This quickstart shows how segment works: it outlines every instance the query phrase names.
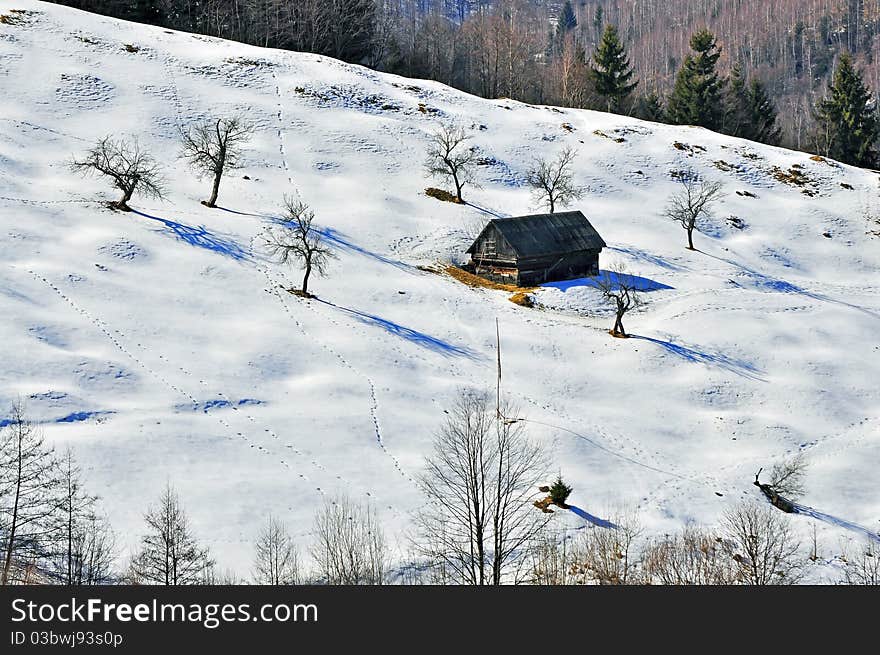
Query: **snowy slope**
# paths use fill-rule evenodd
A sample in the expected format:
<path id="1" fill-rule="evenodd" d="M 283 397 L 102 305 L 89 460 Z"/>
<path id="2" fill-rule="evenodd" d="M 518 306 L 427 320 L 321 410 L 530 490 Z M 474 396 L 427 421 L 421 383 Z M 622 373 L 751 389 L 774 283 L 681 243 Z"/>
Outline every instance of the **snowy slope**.
<path id="1" fill-rule="evenodd" d="M 531 421 L 529 434 L 551 446 L 556 466 L 576 489 L 572 502 L 597 516 L 617 502 L 637 506 L 649 534 L 675 530 L 688 520 L 712 524 L 732 502 L 758 494 L 751 481 L 757 468 L 803 449 L 811 465 L 804 503 L 824 513 L 793 519 L 806 536 L 815 524 L 830 556 L 841 541 L 861 536 L 834 523 L 834 516 L 880 531 L 880 346 L 880 240 L 869 235 L 864 213 L 876 206 L 877 174 L 692 128 L 657 125 L 613 115 L 475 98 L 436 83 L 407 80 L 312 55 L 274 51 L 117 21 L 31 0 L 0 0 L 0 14 L 25 8 L 16 24 L 0 24 L 0 402 L 5 408 L 19 395 L 59 448 L 71 443 L 127 548 L 136 544 L 143 511 L 169 479 L 181 492 L 196 529 L 214 549 L 220 564 L 247 573 L 252 539 L 269 512 L 283 519 L 304 542 L 316 503 L 339 491 L 374 502 L 389 533 L 402 534 L 410 511 L 422 502 L 412 480 L 456 390 L 460 385 L 491 386 L 494 380 L 494 318 L 501 320 L 506 392 Z M 545 310 L 516 307 L 499 291 L 475 290 L 416 266 L 463 255 L 471 231 L 487 213 L 426 198 L 421 164 L 427 137 L 439 117 L 475 125 L 475 145 L 495 162 L 481 169 L 482 188 L 468 193 L 472 202 L 501 216 L 527 213 L 534 208 L 523 178 L 532 156 L 577 146 L 577 179 L 590 190 L 579 204 L 609 244 L 601 266 L 616 260 L 661 287 L 626 325 L 639 339 L 610 338 L 610 319 L 590 287 L 546 288 L 536 294 Z M 328 278 L 312 281 L 321 302 L 299 299 L 279 289 L 299 282 L 299 274 L 268 261 L 252 246 L 284 194 L 298 188 L 338 247 Z M 116 198 L 105 183 L 71 175 L 66 162 L 105 134 L 133 135 L 165 160 L 170 184 L 167 202 L 134 201 L 131 215 L 106 210 L 99 201 Z M 217 211 L 198 204 L 208 191 L 177 158 L 177 130 L 197 119 L 243 112 L 259 127 L 242 169 L 224 182 Z M 661 215 L 677 171 L 688 168 L 725 184 L 716 227 L 696 236 L 699 252 L 685 251 L 685 233 Z M 812 194 L 778 180 L 773 169 L 787 170 L 802 165 Z M 729 215 L 743 220 L 744 230 L 729 226 Z"/>

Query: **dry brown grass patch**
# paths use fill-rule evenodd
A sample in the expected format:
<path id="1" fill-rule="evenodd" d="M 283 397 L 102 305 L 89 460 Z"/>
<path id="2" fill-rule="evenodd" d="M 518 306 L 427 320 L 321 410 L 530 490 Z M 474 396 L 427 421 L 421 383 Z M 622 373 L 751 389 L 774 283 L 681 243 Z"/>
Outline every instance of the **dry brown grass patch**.
<path id="1" fill-rule="evenodd" d="M 533 292 L 538 289 L 534 287 L 519 287 L 514 285 L 495 282 L 471 273 L 453 265 L 448 265 L 444 268 L 444 272 L 460 282 L 474 288 L 485 288 L 525 294 Z"/>
<path id="2" fill-rule="evenodd" d="M 529 308 L 534 307 L 534 300 L 528 293 L 524 292 L 517 292 L 508 298 L 509 301 L 515 304 L 520 306 Z"/>
<path id="3" fill-rule="evenodd" d="M 0 14 L 0 23 L 10 25 L 25 25 L 31 22 L 31 18 L 40 12 L 18 9 L 11 9 L 8 14 Z"/>
<path id="4" fill-rule="evenodd" d="M 553 513 L 553 510 L 548 507 L 553 503 L 552 499 L 549 495 L 541 500 L 536 500 L 533 504 L 540 509 L 543 513 Z"/>
<path id="5" fill-rule="evenodd" d="M 451 202 L 457 204 L 463 204 L 458 198 L 457 196 L 443 189 L 431 187 L 425 189 L 425 194 L 428 196 L 444 202 Z"/>

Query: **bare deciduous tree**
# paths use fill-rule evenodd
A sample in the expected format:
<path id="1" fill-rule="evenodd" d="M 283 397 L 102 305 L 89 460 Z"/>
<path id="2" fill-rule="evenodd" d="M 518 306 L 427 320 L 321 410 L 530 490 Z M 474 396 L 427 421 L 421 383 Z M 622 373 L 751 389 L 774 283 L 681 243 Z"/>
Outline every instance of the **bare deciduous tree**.
<path id="1" fill-rule="evenodd" d="M 693 243 L 693 233 L 700 221 L 711 219 L 711 210 L 714 203 L 723 197 L 722 190 L 723 185 L 719 182 L 710 182 L 697 179 L 694 173 L 682 172 L 677 177 L 682 186 L 682 190 L 671 197 L 665 212 L 666 217 L 680 224 L 687 231 L 688 244 L 687 249 L 695 250 Z"/>
<path id="2" fill-rule="evenodd" d="M 602 271 L 595 281 L 596 287 L 615 309 L 615 322 L 611 332 L 613 336 L 626 338 L 628 336 L 623 325 L 623 319 L 626 313 L 642 304 L 642 298 L 639 292 L 636 277 L 628 274 L 623 264 L 613 264 L 606 270 Z"/>
<path id="3" fill-rule="evenodd" d="M 346 496 L 326 501 L 315 517 L 315 541 L 310 551 L 317 566 L 317 573 L 323 582 L 333 585 L 384 585 L 387 562 L 387 548 L 383 532 L 372 507 L 357 504 Z"/>
<path id="4" fill-rule="evenodd" d="M 552 586 L 578 584 L 576 550 L 573 537 L 561 531 L 547 529 L 540 532 L 535 538 L 529 549 L 531 561 L 531 571 L 530 582 L 535 585 Z"/>
<path id="5" fill-rule="evenodd" d="M 456 189 L 456 198 L 459 203 L 463 203 L 462 188 L 469 183 L 474 185 L 476 164 L 478 158 L 476 149 L 467 145 L 467 141 L 471 138 L 471 134 L 464 126 L 453 123 L 443 123 L 430 136 L 425 165 L 426 172 L 432 177 L 452 181 Z"/>
<path id="6" fill-rule="evenodd" d="M 668 536 L 649 545 L 642 556 L 645 572 L 651 582 L 667 585 L 728 585 L 738 583 L 741 573 L 740 567 L 725 547 L 723 540 L 710 531 L 687 525 L 679 534 Z"/>
<path id="7" fill-rule="evenodd" d="M 146 583 L 172 586 L 200 584 L 205 582 L 207 576 L 212 574 L 214 562 L 210 557 L 208 549 L 200 546 L 191 530 L 188 518 L 176 492 L 169 484 L 162 493 L 158 506 L 149 510 L 144 517 L 148 532 L 142 537 L 140 550 L 132 562 L 132 570 L 136 580 Z"/>
<path id="8" fill-rule="evenodd" d="M 209 176 L 213 178 L 212 191 L 209 200 L 202 202 L 209 207 L 215 207 L 222 177 L 226 172 L 239 166 L 244 143 L 250 138 L 253 132 L 253 127 L 238 116 L 200 123 L 181 133 L 183 146 L 181 155 L 197 173 L 200 177 Z"/>
<path id="9" fill-rule="evenodd" d="M 788 518 L 767 505 L 747 502 L 733 508 L 724 514 L 722 529 L 726 544 L 740 569 L 739 580 L 745 584 L 756 585 L 785 585 L 796 584 L 802 577 L 803 562 L 799 555 L 799 544 L 792 532 Z"/>
<path id="10" fill-rule="evenodd" d="M 774 465 L 770 474 L 770 484 L 776 492 L 795 500 L 804 495 L 805 491 L 804 479 L 807 469 L 807 463 L 802 452 L 798 452 L 795 456 Z"/>
<path id="11" fill-rule="evenodd" d="M 58 531 L 50 568 L 52 577 L 64 585 L 90 585 L 105 584 L 112 580 L 112 569 L 115 559 L 115 536 L 106 519 L 98 515 L 96 509 L 97 498 L 87 493 L 82 483 L 81 472 L 74 459 L 72 450 L 68 449 L 60 463 L 60 497 L 56 513 Z"/>
<path id="12" fill-rule="evenodd" d="M 265 244 L 270 256 L 277 257 L 280 264 L 287 264 L 292 260 L 302 265 L 304 272 L 301 294 L 308 297 L 308 283 L 312 270 L 322 276 L 326 274 L 326 265 L 336 256 L 331 249 L 326 246 L 322 233 L 313 223 L 316 216 L 306 203 L 285 195 L 284 222 L 280 228 L 270 228 L 266 229 Z"/>
<path id="13" fill-rule="evenodd" d="M 97 174 L 110 178 L 113 184 L 124 195 L 111 206 L 124 211 L 130 211 L 128 203 L 135 193 L 151 198 L 164 198 L 164 181 L 159 163 L 146 151 L 142 149 L 136 138 L 131 140 L 115 140 L 108 136 L 103 138 L 92 148 L 88 151 L 83 159 L 74 159 L 70 165 L 72 171 L 85 175 Z"/>
<path id="14" fill-rule="evenodd" d="M 795 511 L 794 501 L 805 493 L 803 478 L 806 472 L 807 465 L 802 453 L 798 453 L 796 456 L 774 465 L 770 475 L 770 483 L 761 483 L 759 477 L 763 469 L 759 469 L 755 476 L 754 485 L 758 487 L 771 503 L 778 508 L 789 513 Z"/>
<path id="15" fill-rule="evenodd" d="M 540 158 L 535 160 L 527 175 L 527 181 L 533 189 L 533 197 L 536 204 L 546 205 L 550 213 L 554 213 L 557 205 L 566 205 L 583 197 L 585 189 L 575 184 L 572 168 L 572 164 L 577 154 L 575 150 L 567 147 L 561 151 L 555 160 L 550 161 Z"/>
<path id="16" fill-rule="evenodd" d="M 11 584 L 19 580 L 28 567 L 38 564 L 50 541 L 56 533 L 57 527 L 53 519 L 59 502 L 59 483 L 53 452 L 44 442 L 42 435 L 26 417 L 22 402 L 17 402 L 12 406 L 8 425 L 0 430 L 0 535 L 3 551 L 3 567 L 0 585 Z"/>
<path id="17" fill-rule="evenodd" d="M 586 531 L 576 547 L 575 554 L 575 570 L 580 584 L 596 583 L 602 585 L 616 585 L 641 584 L 645 581 L 636 542 L 642 533 L 642 528 L 635 513 L 629 509 L 616 512 L 612 520 L 616 527 L 612 528 L 594 527 Z"/>
<path id="18" fill-rule="evenodd" d="M 874 542 L 867 542 L 860 548 L 855 556 L 851 557 L 844 553 L 846 564 L 843 571 L 843 583 L 850 585 L 880 585 L 880 549 Z"/>
<path id="19" fill-rule="evenodd" d="M 426 469 L 418 481 L 428 501 L 415 517 L 416 533 L 414 544 L 416 551 L 454 583 L 472 585 L 498 585 L 528 577 L 528 545 L 547 523 L 547 515 L 540 512 L 532 505 L 538 482 L 543 479 L 548 464 L 542 449 L 528 440 L 520 424 L 509 408 L 500 412 L 490 406 L 488 394 L 462 390 L 435 440 L 433 454 L 426 460 Z"/>
<path id="20" fill-rule="evenodd" d="M 283 523 L 273 517 L 269 517 L 260 534 L 255 544 L 255 555 L 253 569 L 253 579 L 256 584 L 277 586 L 299 584 L 301 580 L 298 553 L 286 528 Z"/>

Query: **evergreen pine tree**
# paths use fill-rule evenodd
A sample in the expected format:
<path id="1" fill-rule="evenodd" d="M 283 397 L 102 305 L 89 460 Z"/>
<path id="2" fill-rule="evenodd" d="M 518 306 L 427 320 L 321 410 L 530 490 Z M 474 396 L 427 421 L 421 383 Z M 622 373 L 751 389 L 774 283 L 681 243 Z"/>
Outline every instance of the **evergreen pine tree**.
<path id="1" fill-rule="evenodd" d="M 747 103 L 749 115 L 748 125 L 751 127 L 750 134 L 745 137 L 759 142 L 777 146 L 781 139 L 781 131 L 777 124 L 777 112 L 768 94 L 764 85 L 760 80 L 753 78 L 750 83 L 747 94 Z"/>
<path id="2" fill-rule="evenodd" d="M 575 29 L 578 23 L 572 4 L 570 0 L 566 0 L 557 19 L 557 37 L 561 40 L 567 34 Z"/>
<path id="3" fill-rule="evenodd" d="M 636 103 L 634 110 L 634 116 L 643 120 L 658 122 L 666 122 L 666 113 L 664 108 L 662 99 L 657 92 L 652 90 L 648 93 L 640 97 Z"/>
<path id="4" fill-rule="evenodd" d="M 632 81 L 634 73 L 627 56 L 626 51 L 619 37 L 617 29 L 614 25 L 608 24 L 605 29 L 602 39 L 593 56 L 593 64 L 590 72 L 597 94 L 606 100 L 607 111 L 619 111 L 626 100 L 638 84 L 638 80 Z"/>
<path id="5" fill-rule="evenodd" d="M 781 133 L 776 124 L 777 112 L 763 84 L 756 77 L 747 82 L 741 66 L 738 64 L 733 67 L 728 81 L 724 111 L 724 122 L 721 131 L 726 134 L 773 145 L 779 144 Z"/>
<path id="6" fill-rule="evenodd" d="M 549 44 L 548 53 L 555 57 L 561 57 L 567 42 L 574 40 L 575 36 L 574 31 L 578 24 L 577 18 L 573 7 L 570 1 L 566 1 L 557 17 L 555 27 L 551 27 L 549 35 Z"/>
<path id="7" fill-rule="evenodd" d="M 593 21 L 593 25 L 595 33 L 597 36 L 602 30 L 604 23 L 604 12 L 601 4 L 596 7 Z"/>
<path id="8" fill-rule="evenodd" d="M 723 81 L 718 76 L 716 65 L 721 53 L 714 36 L 710 31 L 704 29 L 694 34 L 689 43 L 694 53 L 687 55 L 678 73 L 674 89 L 668 103 L 667 114 L 670 123 L 696 125 L 717 130 L 722 126 L 724 112 L 722 98 Z"/>
<path id="9" fill-rule="evenodd" d="M 747 138 L 744 133 L 748 128 L 749 113 L 746 92 L 746 80 L 741 65 L 738 63 L 733 66 L 727 83 L 724 110 L 724 119 L 721 132 L 729 135 Z"/>
<path id="10" fill-rule="evenodd" d="M 816 142 L 822 154 L 847 163 L 860 166 L 873 166 L 878 156 L 874 148 L 880 132 L 880 126 L 871 93 L 864 82 L 861 73 L 856 69 L 850 56 L 844 52 L 839 59 L 838 66 L 825 98 L 819 101 L 816 108 Z"/>

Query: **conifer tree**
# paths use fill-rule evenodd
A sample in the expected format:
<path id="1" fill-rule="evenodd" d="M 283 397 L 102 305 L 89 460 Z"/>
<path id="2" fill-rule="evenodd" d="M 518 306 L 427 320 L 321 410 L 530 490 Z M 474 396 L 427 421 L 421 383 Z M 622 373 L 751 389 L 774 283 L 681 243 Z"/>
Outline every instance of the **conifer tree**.
<path id="1" fill-rule="evenodd" d="M 732 136 L 745 137 L 744 132 L 748 127 L 748 108 L 746 94 L 746 79 L 741 65 L 737 63 L 733 67 L 728 78 L 725 97 L 724 116 L 723 126 L 721 131 Z"/>
<path id="2" fill-rule="evenodd" d="M 658 93 L 652 90 L 638 99 L 634 109 L 634 116 L 640 119 L 657 122 L 666 122 L 666 114 L 662 99 Z"/>
<path id="3" fill-rule="evenodd" d="M 750 82 L 746 97 L 749 114 L 749 121 L 750 131 L 746 137 L 759 142 L 777 146 L 781 139 L 781 130 L 777 124 L 777 111 L 763 83 L 754 77 Z"/>
<path id="4" fill-rule="evenodd" d="M 782 134 L 777 126 L 777 112 L 763 84 L 756 77 L 747 82 L 741 66 L 737 64 L 733 68 L 728 80 L 722 131 L 727 134 L 763 143 L 774 145 L 779 143 Z"/>
<path id="5" fill-rule="evenodd" d="M 561 54 L 565 47 L 567 41 L 575 37 L 575 29 L 578 24 L 577 18 L 573 7 L 570 0 L 567 0 L 562 7 L 559 15 L 556 20 L 555 30 L 551 29 L 550 36 L 550 41 L 551 49 L 555 52 L 557 56 Z"/>
<path id="6" fill-rule="evenodd" d="M 575 29 L 578 23 L 572 4 L 570 0 L 566 0 L 557 19 L 557 37 L 561 39 L 567 34 Z"/>
<path id="7" fill-rule="evenodd" d="M 873 166 L 878 158 L 874 147 L 880 133 L 880 127 L 871 92 L 864 83 L 861 73 L 854 65 L 851 57 L 845 53 L 839 59 L 838 66 L 825 98 L 819 101 L 816 108 L 816 141 L 820 153 L 846 163 L 861 166 Z"/>
<path id="8" fill-rule="evenodd" d="M 714 36 L 710 31 L 704 29 L 694 34 L 689 43 L 694 53 L 687 55 L 678 73 L 674 89 L 668 103 L 667 118 L 674 124 L 696 125 L 717 130 L 722 126 L 723 116 L 723 108 L 722 95 L 723 83 L 716 70 L 716 65 L 721 53 Z"/>
<path id="9" fill-rule="evenodd" d="M 620 111 L 623 104 L 638 84 L 638 80 L 633 81 L 634 72 L 627 56 L 626 51 L 619 37 L 616 26 L 609 24 L 605 29 L 602 39 L 593 56 L 593 64 L 591 68 L 591 75 L 598 95 L 606 101 L 606 107 L 608 111 Z"/>

